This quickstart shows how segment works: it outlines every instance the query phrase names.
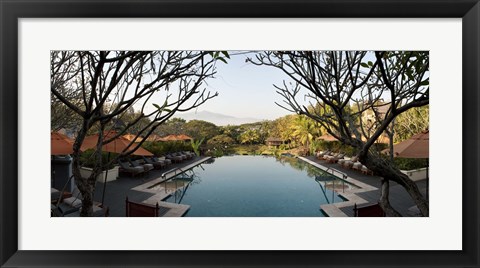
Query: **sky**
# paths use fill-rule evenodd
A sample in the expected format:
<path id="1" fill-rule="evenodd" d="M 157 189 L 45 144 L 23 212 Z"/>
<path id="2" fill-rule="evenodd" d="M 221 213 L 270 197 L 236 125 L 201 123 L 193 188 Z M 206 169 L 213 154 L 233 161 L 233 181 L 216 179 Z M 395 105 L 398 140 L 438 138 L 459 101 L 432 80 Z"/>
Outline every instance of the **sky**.
<path id="1" fill-rule="evenodd" d="M 206 82 L 200 89 L 205 88 L 213 94 L 218 91 L 218 96 L 209 100 L 197 108 L 186 112 L 187 113 L 205 111 L 222 114 L 239 118 L 253 118 L 261 120 L 272 120 L 292 113 L 275 104 L 275 102 L 282 103 L 283 99 L 276 91 L 273 84 L 281 85 L 287 77 L 279 70 L 272 67 L 254 65 L 245 61 L 247 57 L 254 58 L 255 52 L 248 53 L 244 51 L 240 52 L 228 51 L 231 55 L 226 64 L 221 61 L 216 61 L 216 73 L 214 78 L 207 79 Z M 145 111 L 150 112 L 155 109 L 152 103 L 162 105 L 165 100 L 165 92 L 159 92 L 150 99 Z M 134 105 L 135 110 L 140 110 L 143 100 Z M 177 112 L 174 117 L 181 116 L 182 112 Z M 189 106 L 190 101 L 188 101 L 185 106 Z M 196 98 L 192 97 L 192 101 Z"/>
<path id="2" fill-rule="evenodd" d="M 205 88 L 212 93 L 218 92 L 218 96 L 209 100 L 198 108 L 185 112 L 188 113 L 205 111 L 222 114 L 239 118 L 254 118 L 260 120 L 272 120 L 292 113 L 275 104 L 275 102 L 284 105 L 284 99 L 276 91 L 273 85 L 278 85 L 282 87 L 284 80 L 290 81 L 286 74 L 280 70 L 273 67 L 255 65 L 246 61 L 246 57 L 255 58 L 255 52 L 235 51 L 229 51 L 231 58 L 227 60 L 227 64 L 220 61 L 216 61 L 216 73 L 214 78 L 207 79 L 206 82 L 201 89 Z M 154 103 L 161 106 L 165 101 L 165 93 L 160 92 L 149 100 L 150 103 Z M 308 105 L 309 98 L 306 100 L 300 96 L 304 95 L 305 91 L 301 91 L 297 99 L 299 103 Z M 364 59 L 366 61 L 375 61 L 373 53 L 368 53 Z M 146 112 L 154 111 L 155 107 L 151 104 L 146 106 Z M 182 113 L 178 111 L 173 117 L 181 117 Z M 358 91 L 353 97 L 360 98 Z M 140 110 L 139 103 L 134 109 Z M 390 98 L 388 94 L 384 98 L 386 99 Z M 197 98 L 193 97 L 191 102 Z"/>
<path id="3" fill-rule="evenodd" d="M 282 72 L 272 67 L 258 66 L 245 62 L 246 57 L 254 57 L 254 53 L 247 53 L 249 54 L 232 55 L 227 64 L 220 61 L 216 63 L 217 73 L 214 79 L 209 79 L 207 87 L 210 91 L 219 93 L 220 94 L 198 108 L 197 111 L 207 111 L 224 114 L 241 118 L 254 118 L 271 120 L 291 113 L 276 105 L 275 102 L 282 102 L 282 97 L 276 93 L 273 84 L 281 84 L 285 76 Z"/>

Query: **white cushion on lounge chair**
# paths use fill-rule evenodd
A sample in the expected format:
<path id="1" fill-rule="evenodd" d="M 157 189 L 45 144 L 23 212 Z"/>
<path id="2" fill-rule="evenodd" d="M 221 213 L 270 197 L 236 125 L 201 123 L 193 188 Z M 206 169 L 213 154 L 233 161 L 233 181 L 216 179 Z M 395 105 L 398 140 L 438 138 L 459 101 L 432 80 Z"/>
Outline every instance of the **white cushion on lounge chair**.
<path id="1" fill-rule="evenodd" d="M 361 169 L 362 168 L 362 164 L 359 162 L 355 162 L 352 167 L 354 169 Z"/>
<path id="2" fill-rule="evenodd" d="M 365 172 L 368 172 L 370 170 L 364 165 L 362 165 L 361 170 Z"/>
<path id="3" fill-rule="evenodd" d="M 347 160 L 341 165 L 346 168 L 351 168 L 353 165 L 355 163 L 350 160 Z"/>

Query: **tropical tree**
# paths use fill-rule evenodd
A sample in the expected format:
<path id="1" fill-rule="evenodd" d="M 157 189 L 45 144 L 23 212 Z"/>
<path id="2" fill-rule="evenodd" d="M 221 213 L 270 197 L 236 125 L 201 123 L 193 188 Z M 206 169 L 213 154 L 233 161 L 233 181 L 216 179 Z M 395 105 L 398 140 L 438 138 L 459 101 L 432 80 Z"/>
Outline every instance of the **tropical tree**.
<path id="1" fill-rule="evenodd" d="M 316 122 L 304 115 L 300 115 L 295 118 L 292 128 L 295 129 L 291 135 L 302 144 L 305 148 L 306 152 L 309 152 L 310 146 L 315 138 L 313 137 L 318 137 L 320 133 L 320 129 Z"/>
<path id="2" fill-rule="evenodd" d="M 224 134 L 220 134 L 220 135 L 215 136 L 208 140 L 207 143 L 208 145 L 215 146 L 222 146 L 231 145 L 235 143 L 235 140 L 233 139 L 229 136 Z"/>
<path id="3" fill-rule="evenodd" d="M 241 134 L 239 138 L 241 143 L 243 144 L 247 143 L 248 144 L 258 143 L 259 141 L 260 136 L 258 130 L 254 129 L 249 129 L 247 130 Z"/>
<path id="4" fill-rule="evenodd" d="M 294 138 L 293 133 L 294 131 L 293 124 L 297 115 L 288 115 L 276 119 L 272 122 L 269 136 L 272 137 L 276 138 L 280 138 L 285 141 L 290 141 Z"/>
<path id="5" fill-rule="evenodd" d="M 197 156 L 200 156 L 200 147 L 204 140 L 204 138 L 203 138 L 199 140 L 191 140 L 190 139 L 192 148 Z"/>
<path id="6" fill-rule="evenodd" d="M 238 142 L 239 137 L 241 133 L 240 129 L 238 126 L 228 125 L 226 126 L 224 126 L 220 128 L 221 133 L 226 135 L 232 138 L 236 142 Z"/>
<path id="7" fill-rule="evenodd" d="M 199 51 L 52 51 L 50 56 L 51 78 L 51 100 L 61 102 L 65 109 L 71 111 L 79 117 L 79 127 L 73 147 L 73 175 L 77 186 L 83 197 L 81 216 L 91 216 L 93 212 L 92 208 L 96 177 L 101 171 L 103 167 L 111 164 L 102 162 L 102 146 L 127 133 L 135 125 L 143 119 L 147 118 L 151 121 L 138 131 L 138 135 L 144 137 L 139 144 L 132 144 L 116 157 L 120 157 L 130 154 L 139 147 L 154 130 L 169 119 L 176 113 L 189 110 L 199 106 L 217 95 L 202 88 L 206 80 L 214 76 L 216 63 L 219 58 L 225 59 L 218 53 Z M 95 153 L 91 156 L 96 159 L 92 174 L 87 178 L 82 177 L 80 173 L 80 148 L 87 134 L 94 126 L 98 126 L 98 140 Z M 141 108 L 137 115 L 125 124 L 111 124 L 119 121 L 123 114 L 134 105 Z M 104 135 L 105 131 L 109 131 L 116 127 L 114 134 L 105 139 Z M 162 100 L 158 103 L 151 102 L 153 98 Z M 110 162 L 117 161 L 115 156 Z M 222 53 L 226 58 L 229 54 Z"/>
<path id="8" fill-rule="evenodd" d="M 376 174 L 383 177 L 380 204 L 388 215 L 401 216 L 389 203 L 389 180 L 394 181 L 405 188 L 424 216 L 429 216 L 428 201 L 420 192 L 416 184 L 390 161 L 377 153 L 372 146 L 380 136 L 384 133 L 395 118 L 412 108 L 424 106 L 429 103 L 429 53 L 421 51 L 374 51 L 265 51 L 256 55 L 255 59 L 248 60 L 254 64 L 269 66 L 283 71 L 288 81 L 283 81 L 282 85 L 275 85 L 276 90 L 284 99 L 284 103 L 278 105 L 290 111 L 308 116 L 317 122 L 342 143 L 352 147 L 359 152 L 359 160 Z M 374 117 L 376 122 L 369 133 L 363 128 L 364 112 L 368 110 L 379 111 L 379 100 L 384 99 L 389 105 L 383 115 Z M 310 111 L 308 106 L 316 106 L 323 112 Z M 352 110 L 351 106 L 357 106 L 356 112 Z"/>
<path id="9" fill-rule="evenodd" d="M 213 123 L 201 120 L 190 120 L 183 127 L 186 134 L 196 139 L 199 139 L 204 138 L 208 140 L 215 136 L 220 134 L 220 128 L 214 124 Z"/>
<path id="10" fill-rule="evenodd" d="M 173 134 L 177 135 L 180 134 L 184 134 L 184 125 L 186 124 L 186 120 L 179 118 L 175 117 L 170 119 L 156 129 L 155 133 L 160 136 L 165 136 Z"/>
<path id="11" fill-rule="evenodd" d="M 395 127 L 394 125 L 395 133 L 395 142 L 400 142 L 407 139 L 416 134 L 420 133 L 425 130 L 429 128 L 429 106 L 427 105 L 425 106 L 413 108 L 399 115 L 395 120 Z"/>

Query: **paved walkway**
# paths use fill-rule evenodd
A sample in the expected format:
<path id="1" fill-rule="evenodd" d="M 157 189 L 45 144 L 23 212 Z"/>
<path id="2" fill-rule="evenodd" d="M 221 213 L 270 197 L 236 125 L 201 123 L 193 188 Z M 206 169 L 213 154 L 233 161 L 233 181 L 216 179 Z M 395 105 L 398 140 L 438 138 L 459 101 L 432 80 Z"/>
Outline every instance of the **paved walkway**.
<path id="1" fill-rule="evenodd" d="M 162 174 L 180 167 L 184 171 L 189 169 L 209 159 L 209 157 L 196 157 L 190 160 L 187 160 L 177 164 L 173 164 L 166 168 L 150 171 L 148 175 L 135 177 L 122 176 L 113 181 L 106 183 L 104 204 L 109 207 L 111 217 L 125 217 L 125 200 L 128 195 L 129 200 L 140 203 L 145 203 L 154 205 L 158 202 L 160 206 L 169 208 L 167 212 L 162 216 L 169 217 L 182 216 L 187 212 L 190 207 L 186 205 L 163 202 L 171 193 L 174 189 L 166 190 L 159 183 L 176 175 L 174 173 L 170 173 L 163 177 Z M 104 187 L 104 183 L 97 182 L 94 197 L 95 201 L 101 202 Z M 152 186 L 159 184 L 156 190 L 148 188 Z"/>
<path id="2" fill-rule="evenodd" d="M 338 164 L 334 164 L 321 160 L 316 159 L 314 156 L 304 157 L 303 159 L 314 164 L 318 167 L 324 169 L 332 168 L 348 175 L 347 181 L 361 187 L 362 188 L 353 190 L 348 193 L 338 193 L 350 201 L 320 206 L 327 215 L 336 217 L 347 216 L 353 216 L 353 207 L 356 202 L 357 205 L 366 204 L 373 204 L 377 203 L 380 197 L 381 177 L 361 174 L 363 173 L 354 170 L 345 168 Z M 390 182 L 390 203 L 396 210 L 404 216 L 416 216 L 409 209 L 415 205 L 410 196 L 403 187 L 394 182 Z M 426 180 L 424 179 L 416 182 L 422 194 L 425 196 L 426 190 Z"/>

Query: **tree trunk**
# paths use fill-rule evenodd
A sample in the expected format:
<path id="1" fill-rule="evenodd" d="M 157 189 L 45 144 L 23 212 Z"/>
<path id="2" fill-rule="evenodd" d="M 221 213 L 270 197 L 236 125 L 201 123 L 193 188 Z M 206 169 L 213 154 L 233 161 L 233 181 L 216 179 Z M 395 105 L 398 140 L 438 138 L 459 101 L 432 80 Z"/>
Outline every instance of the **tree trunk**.
<path id="1" fill-rule="evenodd" d="M 412 198 L 414 202 L 417 206 L 421 212 L 423 216 L 429 216 L 429 207 L 428 202 L 423 196 L 420 192 L 416 184 L 409 177 L 393 166 L 393 163 L 385 160 L 378 156 L 375 156 L 369 153 L 365 155 L 360 155 L 360 161 L 377 175 L 382 177 L 387 180 L 396 182 L 405 188 L 405 189 Z"/>
<path id="2" fill-rule="evenodd" d="M 92 217 L 93 215 L 93 190 L 90 184 L 87 184 L 86 187 L 83 192 L 86 194 L 82 193 L 83 198 L 82 203 L 82 207 L 81 211 L 80 216 L 85 217 Z"/>
<path id="3" fill-rule="evenodd" d="M 381 190 L 381 194 L 379 202 L 380 205 L 385 212 L 387 216 L 392 217 L 399 217 L 402 215 L 394 209 L 390 204 L 389 199 L 389 180 L 387 179 L 382 179 Z"/>
<path id="4" fill-rule="evenodd" d="M 82 177 L 80 170 L 80 147 L 83 142 L 86 135 L 86 122 L 83 127 L 79 132 L 75 140 L 73 147 L 73 153 L 72 155 L 73 159 L 72 172 L 75 179 L 75 183 L 83 198 L 82 203 L 82 207 L 81 211 L 80 216 L 93 216 L 93 195 L 96 176 L 98 173 L 94 168 L 90 177 L 86 178 Z M 93 176 L 93 184 L 91 183 Z"/>

